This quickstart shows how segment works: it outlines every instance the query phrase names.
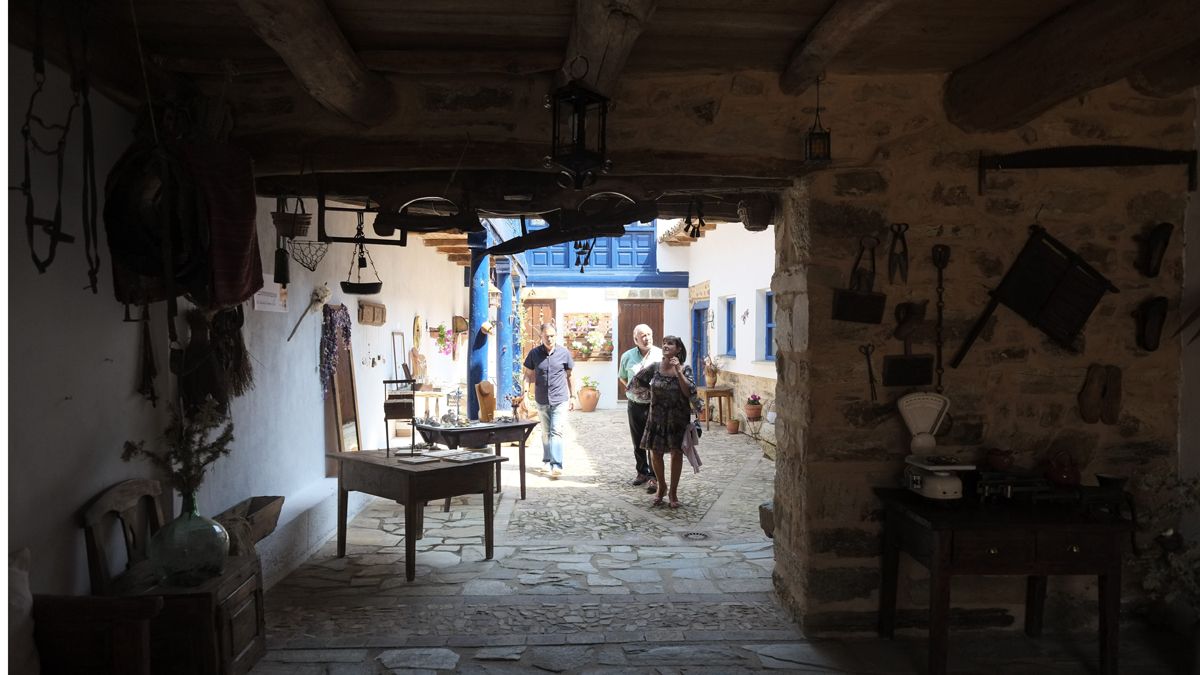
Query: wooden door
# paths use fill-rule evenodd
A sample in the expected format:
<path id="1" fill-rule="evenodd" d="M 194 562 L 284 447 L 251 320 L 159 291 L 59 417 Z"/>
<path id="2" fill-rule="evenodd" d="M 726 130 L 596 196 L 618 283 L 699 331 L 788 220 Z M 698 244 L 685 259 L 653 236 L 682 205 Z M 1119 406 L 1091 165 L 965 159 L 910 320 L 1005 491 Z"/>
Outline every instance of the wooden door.
<path id="1" fill-rule="evenodd" d="M 532 299 L 523 301 L 522 305 L 525 313 L 522 327 L 521 344 L 521 361 L 523 365 L 525 357 L 531 349 L 541 343 L 540 326 L 547 321 L 557 325 L 556 312 L 556 299 Z M 524 372 L 522 368 L 521 375 L 522 382 L 524 382 Z"/>
<path id="2" fill-rule="evenodd" d="M 663 337 L 663 300 L 652 300 L 634 299 L 634 300 L 618 300 L 618 325 L 617 352 L 619 369 L 619 357 L 634 346 L 632 333 L 635 326 L 645 324 L 651 327 L 654 332 L 655 345 L 659 343 Z M 618 395 L 618 400 L 626 400 L 625 389 L 621 384 L 618 377 L 617 387 Z"/>

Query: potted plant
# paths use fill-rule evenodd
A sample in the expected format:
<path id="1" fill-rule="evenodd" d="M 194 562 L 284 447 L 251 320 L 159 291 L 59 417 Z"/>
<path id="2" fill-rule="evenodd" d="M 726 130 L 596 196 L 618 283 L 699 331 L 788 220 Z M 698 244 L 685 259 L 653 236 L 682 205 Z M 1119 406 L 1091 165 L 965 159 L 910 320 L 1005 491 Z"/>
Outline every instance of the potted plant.
<path id="1" fill-rule="evenodd" d="M 208 467 L 219 458 L 228 454 L 233 440 L 232 426 L 213 399 L 209 398 L 194 410 L 185 412 L 172 409 L 172 418 L 163 435 L 164 451 L 146 450 L 144 441 L 125 442 L 122 457 L 126 462 L 138 456 L 147 459 L 165 474 L 171 486 L 181 493 L 183 500 L 180 515 L 154 533 L 149 546 L 149 557 L 169 584 L 195 586 L 222 573 L 229 548 L 229 535 L 219 523 L 200 514 L 196 496 Z M 213 434 L 223 423 L 225 427 L 213 438 Z"/>
<path id="2" fill-rule="evenodd" d="M 593 412 L 597 406 L 600 396 L 600 392 L 598 388 L 598 383 L 594 378 L 585 375 L 581 378 L 582 386 L 578 392 L 578 396 L 581 412 Z"/>
<path id="3" fill-rule="evenodd" d="M 727 421 L 726 424 L 727 431 L 731 434 L 736 434 L 739 432 L 740 420 L 735 417 L 731 415 Z"/>
<path id="4" fill-rule="evenodd" d="M 762 412 L 762 399 L 757 393 L 751 393 L 744 406 L 744 413 L 747 420 L 757 420 L 761 418 Z"/>

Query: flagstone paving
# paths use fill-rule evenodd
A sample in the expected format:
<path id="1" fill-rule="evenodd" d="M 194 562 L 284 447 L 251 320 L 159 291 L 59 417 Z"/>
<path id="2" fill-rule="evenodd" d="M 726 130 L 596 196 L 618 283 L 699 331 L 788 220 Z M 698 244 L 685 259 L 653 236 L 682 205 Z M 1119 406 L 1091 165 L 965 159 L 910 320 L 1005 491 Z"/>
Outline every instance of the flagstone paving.
<path id="1" fill-rule="evenodd" d="M 266 594 L 268 650 L 253 674 L 494 673 L 538 671 L 604 673 L 733 673 L 761 671 L 907 673 L 920 668 L 924 644 L 921 640 L 806 641 L 772 595 L 773 549 L 758 525 L 757 506 L 773 495 L 774 467 L 751 438 L 715 427 L 701 438 L 702 471 L 685 466 L 679 489 L 682 508 L 650 507 L 652 496 L 628 484 L 635 474 L 624 409 L 571 414 L 562 478 L 554 481 L 529 471 L 526 500 L 518 500 L 516 448 L 504 448 L 503 493 L 496 496 L 496 544 L 493 560 L 483 560 L 482 496 L 456 497 L 448 514 L 432 505 L 426 510 L 424 536 L 417 543 L 416 580 L 404 580 L 403 506 L 377 498 L 350 523 L 346 558 L 337 559 L 333 540 Z M 1091 652 L 1077 645 L 1060 648 L 1003 634 L 985 640 L 962 665 L 985 673 L 1016 658 L 1032 659 L 1026 671 L 1055 673 L 1086 672 Z M 1123 666 L 1138 663 L 1138 672 L 1171 672 L 1133 647 L 1122 650 Z M 536 432 L 526 453 L 529 469 L 540 466 L 541 449 Z"/>

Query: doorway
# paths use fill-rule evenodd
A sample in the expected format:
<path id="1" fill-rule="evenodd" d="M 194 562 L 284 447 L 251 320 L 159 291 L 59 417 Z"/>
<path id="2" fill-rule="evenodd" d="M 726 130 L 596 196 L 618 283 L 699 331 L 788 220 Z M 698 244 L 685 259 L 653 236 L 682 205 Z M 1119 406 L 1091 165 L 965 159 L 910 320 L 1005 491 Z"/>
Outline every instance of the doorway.
<path id="1" fill-rule="evenodd" d="M 634 347 L 632 332 L 634 327 L 640 324 L 647 324 L 654 332 L 654 337 L 657 342 L 663 338 L 663 318 L 664 312 L 662 300 L 656 300 L 634 299 L 635 300 L 618 300 L 618 358 L 628 350 Z M 625 388 L 617 377 L 617 383 L 618 401 L 626 400 Z"/>
<path id="2" fill-rule="evenodd" d="M 540 326 L 544 323 L 548 322 L 556 324 L 556 301 L 552 299 L 533 299 L 522 302 L 525 315 L 522 327 L 521 344 L 522 355 L 527 354 L 530 349 L 541 343 Z"/>
<path id="3" fill-rule="evenodd" d="M 709 301 L 697 301 L 692 307 L 692 337 L 690 351 L 690 363 L 697 386 L 707 386 L 704 376 L 703 358 L 708 351 L 707 319 L 708 315 Z"/>

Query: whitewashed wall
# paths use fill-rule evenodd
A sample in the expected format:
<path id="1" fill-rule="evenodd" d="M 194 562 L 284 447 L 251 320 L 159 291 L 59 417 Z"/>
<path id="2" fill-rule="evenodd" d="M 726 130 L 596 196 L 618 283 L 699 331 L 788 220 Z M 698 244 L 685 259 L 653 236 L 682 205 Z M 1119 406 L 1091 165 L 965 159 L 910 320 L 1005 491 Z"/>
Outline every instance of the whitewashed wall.
<path id="1" fill-rule="evenodd" d="M 33 556 L 32 586 L 36 592 L 85 593 L 89 590 L 83 535 L 75 518 L 79 508 L 100 491 L 126 478 L 153 475 L 145 462 L 122 463 L 119 452 L 125 439 L 157 439 L 166 420 L 164 403 L 154 409 L 135 392 L 139 370 L 139 325 L 122 322 L 122 307 L 113 299 L 110 258 L 103 240 L 100 294 L 85 292 L 86 274 L 77 206 L 80 183 L 78 154 L 67 157 L 63 206 L 66 231 L 80 237 L 78 243 L 60 246 L 56 262 L 44 276 L 35 271 L 24 240 L 24 200 L 9 198 L 9 549 L 31 548 Z M 389 324 L 378 328 L 357 325 L 357 298 L 344 296 L 338 285 L 350 267 L 350 244 L 338 244 L 314 274 L 293 263 L 288 313 L 255 312 L 248 304 L 244 340 L 254 360 L 255 389 L 231 406 L 236 438 L 231 455 L 216 462 L 198 497 L 202 511 L 212 515 L 252 495 L 283 495 L 287 499 L 277 531 L 258 545 L 270 585 L 334 534 L 336 480 L 325 476 L 331 422 L 317 376 L 320 313 L 309 315 L 291 342 L 284 342 L 315 284 L 327 282 L 334 291 L 332 302 L 345 302 L 354 320 L 353 336 L 364 447 L 383 447 L 382 380 L 392 376 L 391 330 L 410 331 L 414 311 L 435 324 L 467 311 L 461 269 L 423 246 L 372 248 L 385 291 L 371 300 L 388 304 Z M 94 94 L 97 161 L 100 183 L 130 140 L 134 117 Z M 9 48 L 10 100 L 24 106 L 32 87 L 29 53 Z M 51 68 L 39 110 L 56 120 L 70 102 L 65 75 Z M 434 353 L 431 339 L 423 340 L 433 378 L 456 382 L 465 378 L 465 355 L 460 351 L 459 364 Z M 153 306 L 159 396 L 168 395 L 164 307 Z M 274 200 L 259 200 L 258 222 L 265 272 L 271 272 L 275 237 L 269 216 Z M 9 119 L 9 182 L 21 181 L 20 114 Z M 35 170 L 40 215 L 52 207 L 53 164 L 39 163 Z M 372 352 L 387 354 L 388 364 L 374 368 L 360 364 L 369 340 Z M 68 142 L 73 154 L 79 146 L 78 129 Z M 352 512 L 365 503 L 362 497 L 351 499 Z"/>
<path id="2" fill-rule="evenodd" d="M 763 298 L 770 285 L 775 266 L 774 232 L 772 228 L 762 232 L 750 232 L 738 223 L 722 223 L 688 246 L 672 246 L 660 245 L 658 250 L 659 268 L 665 270 L 688 270 L 690 285 L 710 282 L 709 307 L 714 313 L 714 327 L 708 330 L 709 353 L 724 361 L 723 369 L 731 372 L 776 379 L 775 362 L 763 360 L 763 333 L 765 325 Z M 735 358 L 725 357 L 725 300 L 730 297 L 736 298 Z M 676 225 L 679 220 L 659 221 L 659 234 Z M 681 333 L 690 337 L 690 312 Z M 743 323 L 741 314 L 748 309 L 749 313 Z"/>

